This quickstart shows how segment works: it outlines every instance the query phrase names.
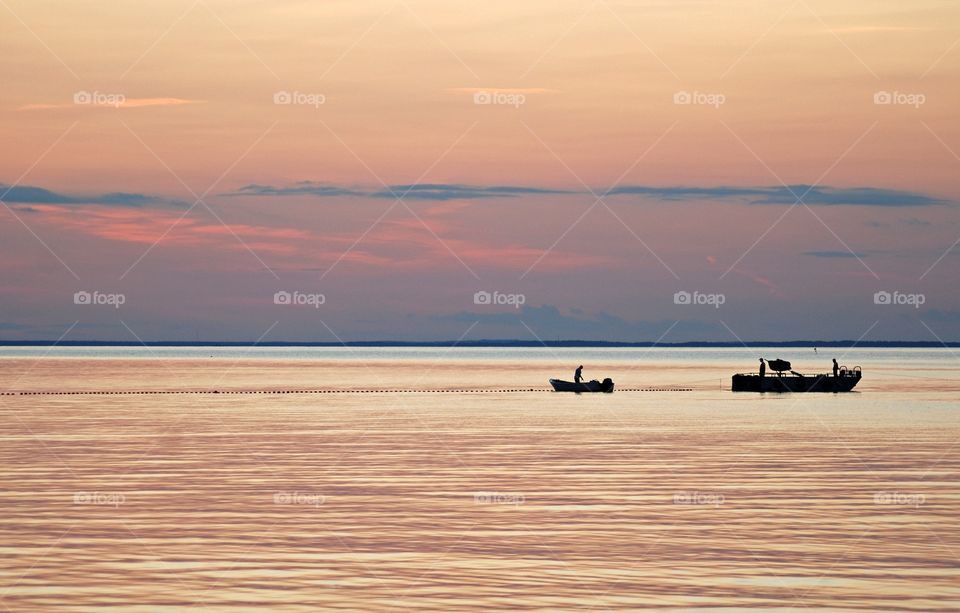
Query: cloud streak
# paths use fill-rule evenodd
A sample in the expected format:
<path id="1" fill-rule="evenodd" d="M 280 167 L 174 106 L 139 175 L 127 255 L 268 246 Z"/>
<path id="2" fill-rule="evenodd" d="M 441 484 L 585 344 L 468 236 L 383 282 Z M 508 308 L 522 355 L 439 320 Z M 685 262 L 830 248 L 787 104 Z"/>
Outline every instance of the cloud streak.
<path id="1" fill-rule="evenodd" d="M 373 190 L 351 187 L 346 187 L 320 182 L 304 181 L 285 187 L 280 187 L 256 184 L 244 186 L 235 192 L 224 194 L 231 196 L 304 196 L 327 197 L 356 197 L 386 199 L 394 199 L 402 196 L 407 200 L 441 201 L 502 198 L 511 198 L 527 195 L 572 194 L 577 192 L 564 190 L 524 186 L 479 186 L 459 184 L 402 184 L 392 185 L 385 189 Z"/>
<path id="2" fill-rule="evenodd" d="M 618 186 L 609 190 L 594 190 L 612 196 L 633 196 L 672 201 L 699 200 L 744 202 L 755 205 L 793 205 L 800 196 L 807 205 L 830 206 L 863 206 L 903 208 L 947 205 L 947 201 L 917 192 L 869 187 L 843 188 L 824 186 L 799 185 L 783 186 L 734 187 L 728 186 L 701 187 L 697 186 L 655 186 L 633 185 Z M 387 189 L 374 190 L 304 180 L 289 186 L 247 185 L 226 196 L 299 196 L 381 198 L 390 199 L 406 194 L 404 199 L 438 201 L 510 198 L 523 196 L 587 194 L 584 190 L 555 189 L 532 186 L 502 185 L 485 186 L 439 183 L 412 185 L 394 184 Z"/>
<path id="3" fill-rule="evenodd" d="M 169 97 L 151 98 L 130 98 L 124 97 L 116 104 L 86 103 L 59 103 L 55 104 L 43 103 L 28 104 L 18 107 L 17 111 L 33 111 L 77 108 L 75 109 L 94 108 L 135 108 L 161 106 L 175 106 L 206 103 L 206 100 L 194 100 Z"/>
<path id="4" fill-rule="evenodd" d="M 792 205 L 800 199 L 808 205 L 839 206 L 916 207 L 946 205 L 946 201 L 916 192 L 868 187 L 842 188 L 826 186 L 812 186 L 800 184 L 791 186 L 755 187 L 683 187 L 620 186 L 610 191 L 611 195 L 639 195 L 668 200 L 685 200 L 689 199 L 712 200 L 742 199 L 752 204 L 769 204 Z"/>
<path id="5" fill-rule="evenodd" d="M 860 259 L 868 257 L 869 254 L 836 250 L 815 250 L 803 252 L 802 255 L 820 258 L 835 259 Z"/>
<path id="6" fill-rule="evenodd" d="M 800 195 L 807 205 L 827 206 L 858 206 L 908 208 L 949 205 L 948 201 L 916 192 L 865 187 L 849 188 L 797 185 L 786 187 L 735 187 L 653 186 L 627 185 L 610 189 L 608 196 L 632 196 L 669 201 L 711 201 L 745 203 L 753 205 L 793 205 Z M 285 186 L 250 184 L 222 195 L 228 196 L 269 197 L 298 196 L 321 198 L 358 198 L 391 200 L 402 196 L 405 200 L 438 202 L 493 199 L 508 199 L 526 196 L 563 195 L 587 195 L 586 191 L 514 185 L 474 185 L 447 183 L 397 184 L 377 189 L 310 181 L 304 181 Z M 8 186 L 0 183 L 0 199 L 10 203 L 73 205 L 89 204 L 120 207 L 189 206 L 186 202 L 161 196 L 121 191 L 90 195 L 68 194 L 34 186 Z"/>
<path id="7" fill-rule="evenodd" d="M 123 192 L 113 192 L 95 195 L 71 195 L 33 186 L 11 186 L 0 184 L 0 200 L 10 203 L 29 204 L 74 205 L 82 205 L 91 204 L 118 207 L 125 207 L 142 208 L 154 206 L 167 206 L 184 207 L 189 206 L 185 201 L 139 193 Z"/>

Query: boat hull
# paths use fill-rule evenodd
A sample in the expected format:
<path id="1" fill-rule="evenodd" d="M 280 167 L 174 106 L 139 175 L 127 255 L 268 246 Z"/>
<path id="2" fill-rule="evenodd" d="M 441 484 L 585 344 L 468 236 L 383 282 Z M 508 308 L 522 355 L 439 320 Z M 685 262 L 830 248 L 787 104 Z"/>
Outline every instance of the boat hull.
<path id="1" fill-rule="evenodd" d="M 753 374 L 737 374 L 732 377 L 732 391 L 759 392 L 850 392 L 859 382 L 861 377 L 853 375 L 835 377 L 825 374 L 810 376 L 767 376 L 763 377 Z"/>
<path id="2" fill-rule="evenodd" d="M 578 383 L 555 379 L 550 379 L 549 381 L 555 391 L 560 392 L 573 392 L 580 393 L 584 392 L 595 393 L 612 393 L 614 389 L 614 383 L 608 379 L 603 382 L 596 381 L 582 382 Z"/>

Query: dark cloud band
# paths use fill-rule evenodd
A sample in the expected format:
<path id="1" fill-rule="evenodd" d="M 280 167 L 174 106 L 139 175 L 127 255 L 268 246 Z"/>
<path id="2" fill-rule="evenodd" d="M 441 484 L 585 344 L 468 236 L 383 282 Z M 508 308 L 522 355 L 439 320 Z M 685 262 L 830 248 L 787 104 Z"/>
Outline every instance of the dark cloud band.
<path id="1" fill-rule="evenodd" d="M 138 193 L 122 192 L 114 192 L 96 195 L 69 195 L 34 186 L 8 186 L 0 183 L 0 200 L 10 203 L 37 204 L 70 205 L 95 204 L 120 207 L 132 207 L 169 206 L 184 207 L 189 206 L 185 201 Z"/>
<path id="2" fill-rule="evenodd" d="M 613 196 L 633 195 L 663 200 L 740 200 L 750 204 L 789 205 L 800 202 L 810 205 L 828 205 L 898 207 L 916 207 L 946 205 L 946 201 L 916 192 L 867 187 L 849 188 L 801 185 L 764 187 L 707 187 L 673 186 L 666 187 L 627 185 L 595 193 Z M 511 198 L 527 195 L 547 195 L 586 194 L 586 191 L 551 189 L 528 186 L 481 186 L 458 184 L 393 185 L 381 190 L 367 190 L 315 182 L 302 182 L 287 186 L 247 185 L 227 195 L 240 196 L 290 196 L 396 198 L 402 196 L 406 199 L 441 201 L 471 199 Z"/>

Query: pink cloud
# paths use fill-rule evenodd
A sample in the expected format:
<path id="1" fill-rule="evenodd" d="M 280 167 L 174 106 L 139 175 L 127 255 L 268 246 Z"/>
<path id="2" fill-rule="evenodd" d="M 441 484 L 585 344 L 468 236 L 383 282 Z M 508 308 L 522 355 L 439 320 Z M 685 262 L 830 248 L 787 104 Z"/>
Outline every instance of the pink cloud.
<path id="1" fill-rule="evenodd" d="M 269 262 L 281 267 L 286 259 L 290 265 L 325 267 L 337 261 L 378 269 L 427 270 L 460 266 L 458 258 L 471 267 L 487 267 L 523 271 L 543 256 L 543 248 L 511 244 L 498 244 L 471 232 L 469 237 L 459 224 L 441 216 L 445 211 L 439 208 L 422 212 L 419 220 L 409 215 L 383 221 L 367 233 L 358 244 L 359 230 L 324 233 L 302 228 L 267 226 L 245 223 L 222 224 L 204 219 L 201 212 L 193 212 L 179 220 L 183 210 L 139 209 L 89 205 L 82 208 L 45 204 L 32 206 L 44 223 L 57 226 L 63 231 L 83 234 L 112 241 L 163 246 L 192 246 L 205 250 L 240 252 L 250 250 L 265 257 L 269 254 L 281 260 Z M 616 258 L 554 249 L 537 264 L 541 270 L 589 269 L 617 265 Z"/>

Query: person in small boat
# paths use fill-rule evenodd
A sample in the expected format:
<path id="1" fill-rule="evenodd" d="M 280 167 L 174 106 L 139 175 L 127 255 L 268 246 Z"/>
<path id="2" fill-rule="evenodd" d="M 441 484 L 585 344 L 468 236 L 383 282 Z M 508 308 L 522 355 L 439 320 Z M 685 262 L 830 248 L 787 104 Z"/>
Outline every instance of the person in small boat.
<path id="1" fill-rule="evenodd" d="M 759 374 L 760 378 L 763 378 L 765 375 L 766 367 L 763 357 L 758 360 L 760 361 Z"/>
<path id="2" fill-rule="evenodd" d="M 575 371 L 575 383 L 580 383 L 582 380 L 582 373 L 583 365 L 579 365 Z"/>
<path id="3" fill-rule="evenodd" d="M 833 364 L 832 369 L 833 375 L 835 378 L 838 377 L 839 373 L 839 366 L 837 361 L 835 358 L 832 360 Z"/>

